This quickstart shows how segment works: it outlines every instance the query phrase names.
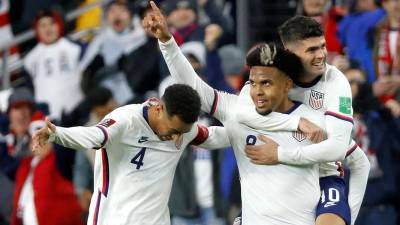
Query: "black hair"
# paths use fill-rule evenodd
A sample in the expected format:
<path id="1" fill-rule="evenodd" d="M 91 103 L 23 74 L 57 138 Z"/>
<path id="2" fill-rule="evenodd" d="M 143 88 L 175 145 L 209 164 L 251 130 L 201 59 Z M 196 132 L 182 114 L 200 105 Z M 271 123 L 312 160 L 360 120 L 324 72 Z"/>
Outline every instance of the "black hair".
<path id="1" fill-rule="evenodd" d="M 314 19 L 309 17 L 303 16 L 294 16 L 282 24 L 278 29 L 279 35 L 282 42 L 284 44 L 296 41 L 300 41 L 308 38 L 324 36 L 324 32 L 321 24 Z"/>
<path id="2" fill-rule="evenodd" d="M 187 85 L 181 84 L 175 84 L 166 88 L 166 89 L 162 98 L 166 108 L 166 110 L 169 116 L 178 116 L 183 122 L 188 123 L 192 123 L 196 122 L 199 116 L 201 108 L 201 103 L 199 95 L 194 89 Z"/>
<path id="3" fill-rule="evenodd" d="M 299 57 L 293 53 L 289 51 L 284 49 L 278 45 L 274 43 L 268 44 L 261 44 L 256 46 L 249 50 L 246 56 L 246 63 L 250 68 L 256 66 L 275 67 L 286 75 L 290 77 L 293 81 L 297 81 L 299 76 L 303 73 L 304 69 L 301 61 Z"/>
<path id="4" fill-rule="evenodd" d="M 94 88 L 89 91 L 86 98 L 89 105 L 91 109 L 98 106 L 103 106 L 107 104 L 112 98 L 113 100 L 113 95 L 111 91 L 107 88 L 99 86 Z"/>

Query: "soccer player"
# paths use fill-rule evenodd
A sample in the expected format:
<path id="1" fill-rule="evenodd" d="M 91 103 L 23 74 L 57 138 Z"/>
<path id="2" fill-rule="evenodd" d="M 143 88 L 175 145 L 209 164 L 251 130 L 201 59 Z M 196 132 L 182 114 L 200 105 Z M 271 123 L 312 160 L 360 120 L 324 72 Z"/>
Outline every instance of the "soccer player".
<path id="1" fill-rule="evenodd" d="M 215 92 L 214 96 L 210 96 L 202 92 L 201 88 L 204 88 L 204 84 L 193 78 L 193 70 L 185 65 L 186 63 L 179 55 L 179 48 L 175 47 L 174 42 L 170 38 L 165 21 L 153 2 L 151 3 L 155 13 L 143 21 L 145 28 L 161 40 L 161 48 L 172 75 L 178 80 L 191 85 L 201 92 L 203 104 L 211 103 L 212 112 L 215 112 L 217 106 L 216 102 L 222 102 L 222 94 Z M 369 164 L 363 152 L 357 149 L 356 152 L 361 153 L 353 156 L 355 156 L 351 163 L 353 165 L 352 170 L 355 180 L 360 181 L 354 185 L 353 190 L 357 190 L 360 192 L 353 191 L 353 196 L 358 200 L 362 199 L 363 193 L 365 189 L 365 183 L 363 183 L 368 175 L 368 170 Z M 327 199 L 327 204 L 322 205 L 328 207 L 337 205 L 340 207 L 349 221 L 350 217 L 350 211 L 347 204 L 347 199 L 344 193 L 344 185 L 343 180 L 339 179 L 340 180 L 333 179 L 336 183 L 338 181 L 339 191 L 336 186 L 327 189 L 327 197 L 325 197 L 323 193 L 322 198 L 324 204 Z M 334 224 L 343 222 L 343 219 L 332 213 L 323 213 L 327 215 L 326 220 L 319 220 L 320 224 Z M 268 113 L 273 110 L 263 112 L 269 116 L 260 118 L 263 122 L 267 117 L 269 122 L 273 121 L 269 117 L 273 113 Z M 306 140 L 304 136 L 296 132 L 295 135 L 299 142 Z M 261 99 L 255 103 L 258 104 L 266 104 L 268 101 Z M 350 136 L 345 135 L 341 137 L 338 138 L 350 140 Z M 329 161 L 328 157 L 319 159 L 322 162 Z M 289 126 L 297 123 L 293 122 L 294 123 L 285 123 Z M 341 157 L 341 153 L 335 155 L 340 159 Z M 230 103 L 232 110 L 234 110 L 233 103 Z M 292 126 L 291 129 L 296 129 L 297 126 Z M 344 104 L 344 108 L 348 107 L 348 104 Z M 277 148 L 277 144 L 273 143 L 274 147 Z M 354 144 L 352 150 L 356 149 Z M 261 125 L 268 125 L 266 122 Z M 278 124 L 275 119 L 274 124 Z M 333 136 L 328 136 L 329 140 Z M 355 205 L 355 210 L 357 210 L 357 205 Z M 251 105 L 253 111 L 254 105 Z M 337 167 L 335 167 L 336 172 Z"/>
<path id="2" fill-rule="evenodd" d="M 354 224 L 356 218 L 361 205 L 367 182 L 369 170 L 369 162 L 362 150 L 350 139 L 353 126 L 351 96 L 350 86 L 345 76 L 336 68 L 326 63 L 326 44 L 323 31 L 319 23 L 308 17 L 297 16 L 290 19 L 279 28 L 280 37 L 285 48 L 299 56 L 305 69 L 295 82 L 295 88 L 290 91 L 289 95 L 291 100 L 296 100 L 308 105 L 315 110 L 325 115 L 327 139 L 318 144 L 291 149 L 276 145 L 273 140 L 265 138 L 267 144 L 260 146 L 249 146 L 247 150 L 251 159 L 258 164 L 271 164 L 280 163 L 300 165 L 332 161 L 332 163 L 320 164 L 320 172 L 321 200 L 317 208 L 317 224 L 327 224 L 331 225 L 338 224 Z M 242 106 L 238 112 L 237 119 L 241 122 L 256 129 L 268 129 L 268 118 L 261 116 L 254 110 L 254 106 L 249 95 L 249 84 L 242 89 L 239 102 Z M 340 161 L 345 157 L 351 172 L 349 190 L 349 204 L 347 200 L 347 193 L 343 179 L 343 171 Z M 350 218 L 349 205 L 351 209 L 351 220 Z"/>
<path id="3" fill-rule="evenodd" d="M 183 150 L 190 142 L 194 141 L 198 134 L 202 137 L 201 129 L 192 125 L 197 121 L 201 105 L 199 96 L 196 91 L 186 85 L 176 84 L 167 88 L 161 100 L 151 99 L 143 104 L 133 104 L 118 108 L 106 116 L 97 126 L 89 127 L 75 127 L 69 128 L 57 127 L 47 120 L 45 126 L 33 135 L 33 152 L 40 152 L 43 146 L 49 141 L 75 149 L 97 149 L 94 170 L 95 192 L 92 197 L 89 211 L 88 224 L 93 225 L 109 224 L 140 225 L 170 225 L 170 217 L 167 205 L 171 188 L 174 172 L 179 158 Z"/>
<path id="4" fill-rule="evenodd" d="M 258 131 L 238 123 L 236 119 L 236 110 L 240 105 L 237 100 L 238 96 L 215 91 L 197 76 L 190 64 L 183 55 L 176 43 L 169 33 L 165 20 L 156 5 L 152 1 L 153 14 L 148 15 L 143 21 L 143 25 L 147 31 L 159 39 L 161 49 L 172 76 L 178 81 L 193 86 L 202 97 L 202 107 L 222 122 L 226 130 L 229 142 L 233 146 L 237 160 L 241 179 L 243 210 L 243 224 L 283 224 L 310 225 L 315 223 L 315 208 L 319 199 L 319 186 L 318 182 L 319 172 L 317 164 L 299 167 L 286 165 L 266 166 L 261 166 L 251 163 L 244 151 L 244 146 L 248 144 L 253 145 L 257 143 L 257 133 L 267 134 L 281 145 L 294 148 L 299 145 L 304 146 L 312 143 L 308 140 L 298 143 L 297 136 L 285 131 L 267 132 Z M 251 50 L 247 57 L 247 61 L 250 67 L 250 79 L 252 83 L 252 97 L 261 113 L 272 110 L 283 113 L 289 113 L 297 116 L 304 115 L 323 127 L 323 115 L 298 102 L 293 102 L 288 99 L 288 93 L 292 86 L 292 80 L 288 76 L 296 76 L 302 72 L 302 65 L 300 59 L 292 53 L 283 50 L 271 45 L 264 45 Z M 267 100 L 268 104 L 257 104 L 263 100 Z"/>

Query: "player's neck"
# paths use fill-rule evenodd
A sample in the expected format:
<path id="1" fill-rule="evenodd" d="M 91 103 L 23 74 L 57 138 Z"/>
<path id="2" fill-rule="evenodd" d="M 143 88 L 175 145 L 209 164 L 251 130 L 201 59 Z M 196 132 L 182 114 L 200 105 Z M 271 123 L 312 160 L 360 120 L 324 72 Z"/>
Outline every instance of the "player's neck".
<path id="1" fill-rule="evenodd" d="M 320 76 L 321 74 L 314 75 L 312 74 L 301 74 L 303 75 L 299 76 L 298 81 L 302 83 L 309 83 L 313 82 L 316 78 Z"/>
<path id="2" fill-rule="evenodd" d="M 157 120 L 157 114 L 156 110 L 154 106 L 149 106 L 147 111 L 148 115 L 148 122 L 151 129 L 155 132 L 156 125 L 158 121 Z"/>
<path id="3" fill-rule="evenodd" d="M 285 113 L 289 111 L 294 105 L 294 102 L 288 99 L 284 100 L 280 106 L 276 109 L 276 112 Z"/>

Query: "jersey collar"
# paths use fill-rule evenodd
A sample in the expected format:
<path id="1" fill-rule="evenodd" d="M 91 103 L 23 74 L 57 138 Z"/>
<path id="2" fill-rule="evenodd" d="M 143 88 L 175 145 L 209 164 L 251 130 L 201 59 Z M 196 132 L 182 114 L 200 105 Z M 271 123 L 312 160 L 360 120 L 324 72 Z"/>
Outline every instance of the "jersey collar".
<path id="1" fill-rule="evenodd" d="M 302 103 L 297 101 L 293 101 L 294 105 L 287 111 L 283 113 L 287 114 L 290 114 L 298 108 Z"/>
<path id="2" fill-rule="evenodd" d="M 323 75 L 319 75 L 319 76 L 315 78 L 315 79 L 310 82 L 300 82 L 298 81 L 294 82 L 296 85 L 302 88 L 309 88 L 313 86 L 319 82 L 321 80 L 322 76 Z"/>

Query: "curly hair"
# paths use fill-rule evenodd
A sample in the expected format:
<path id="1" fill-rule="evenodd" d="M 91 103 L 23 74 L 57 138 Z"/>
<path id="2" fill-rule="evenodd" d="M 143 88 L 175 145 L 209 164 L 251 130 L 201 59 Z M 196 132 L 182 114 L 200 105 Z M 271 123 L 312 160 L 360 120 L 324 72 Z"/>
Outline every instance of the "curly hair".
<path id="1" fill-rule="evenodd" d="M 199 94 L 192 88 L 190 86 L 182 84 L 175 84 L 166 88 L 165 92 L 161 99 L 162 99 L 165 105 L 167 113 L 170 117 L 175 115 L 179 117 L 179 118 L 186 123 L 193 123 L 197 120 L 200 113 L 201 107 L 201 102 Z"/>

